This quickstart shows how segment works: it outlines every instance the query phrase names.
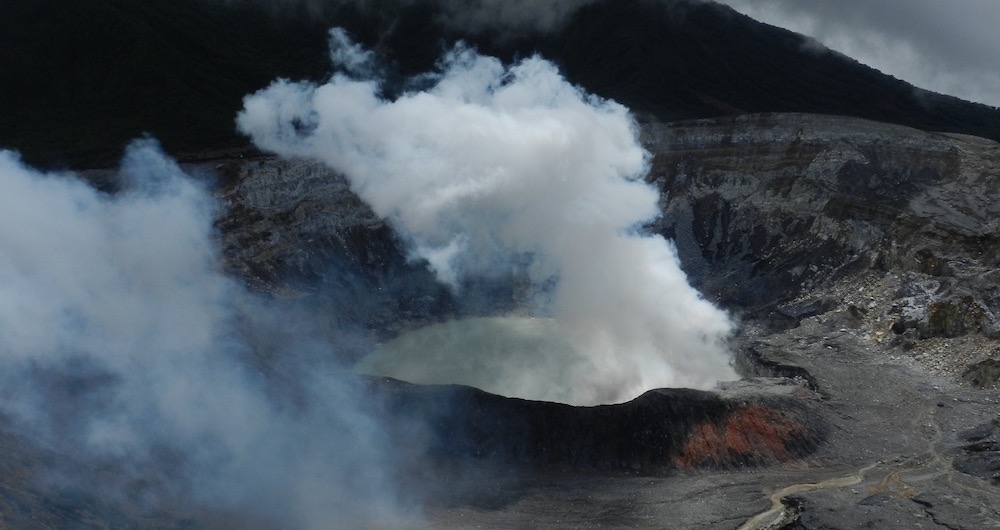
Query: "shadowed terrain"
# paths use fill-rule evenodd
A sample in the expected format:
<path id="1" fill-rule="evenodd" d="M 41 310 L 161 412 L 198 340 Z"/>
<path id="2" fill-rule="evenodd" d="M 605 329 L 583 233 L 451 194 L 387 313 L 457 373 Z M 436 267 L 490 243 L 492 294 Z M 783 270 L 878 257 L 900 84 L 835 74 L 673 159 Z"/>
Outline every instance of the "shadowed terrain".
<path id="1" fill-rule="evenodd" d="M 30 163 L 64 167 L 108 166 L 117 160 L 122 144 L 146 132 L 161 140 L 170 152 L 189 152 L 247 144 L 235 131 L 233 119 L 243 97 L 277 77 L 320 80 L 328 75 L 327 30 L 342 25 L 362 43 L 377 50 L 400 78 L 432 69 L 442 51 L 460 38 L 507 61 L 538 52 L 558 64 L 569 80 L 600 96 L 617 100 L 652 122 L 764 112 L 804 112 L 854 116 L 930 130 L 956 132 L 1000 139 L 1000 110 L 920 90 L 836 53 L 811 50 L 800 35 L 759 23 L 715 3 L 686 0 L 633 0 L 596 2 L 581 9 L 563 26 L 549 34 L 514 32 L 473 34 L 445 26 L 427 2 L 387 3 L 361 10 L 334 2 L 229 2 L 206 0 L 146 0 L 140 4 L 126 0 L 42 0 L 35 2 L 6 2 L 0 10 L 0 146 L 19 149 Z"/>

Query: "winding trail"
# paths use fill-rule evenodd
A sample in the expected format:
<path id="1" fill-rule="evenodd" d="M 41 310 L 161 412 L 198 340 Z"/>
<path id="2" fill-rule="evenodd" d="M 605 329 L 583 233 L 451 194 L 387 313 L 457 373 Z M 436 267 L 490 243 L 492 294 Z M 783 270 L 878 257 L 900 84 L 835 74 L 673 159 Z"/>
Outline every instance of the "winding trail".
<path id="1" fill-rule="evenodd" d="M 861 483 L 867 473 L 883 463 L 879 461 L 859 469 L 851 474 L 814 483 L 801 483 L 788 486 L 770 495 L 771 507 L 767 510 L 755 516 L 742 525 L 738 530 L 756 530 L 777 529 L 793 521 L 799 513 L 797 508 L 787 505 L 784 501 L 787 496 L 817 490 L 845 487 Z"/>
<path id="2" fill-rule="evenodd" d="M 868 489 L 868 493 L 887 493 L 911 499 L 919 493 L 916 483 L 926 482 L 943 476 L 950 483 L 972 493 L 976 493 L 1000 500 L 1000 496 L 996 492 L 957 480 L 954 472 L 951 468 L 952 459 L 942 455 L 938 448 L 942 438 L 942 430 L 935 417 L 935 408 L 927 409 L 913 420 L 912 429 L 924 441 L 925 447 L 919 455 L 908 457 L 909 465 L 905 468 L 888 473 Z M 852 486 L 862 483 L 871 471 L 884 464 L 886 460 L 880 460 L 861 468 L 850 474 L 814 483 L 793 484 L 777 491 L 770 496 L 771 505 L 769 509 L 753 517 L 741 526 L 738 530 L 775 530 L 783 527 L 798 518 L 801 508 L 786 502 L 787 497 L 799 493 Z M 902 454 L 896 460 L 902 459 Z"/>

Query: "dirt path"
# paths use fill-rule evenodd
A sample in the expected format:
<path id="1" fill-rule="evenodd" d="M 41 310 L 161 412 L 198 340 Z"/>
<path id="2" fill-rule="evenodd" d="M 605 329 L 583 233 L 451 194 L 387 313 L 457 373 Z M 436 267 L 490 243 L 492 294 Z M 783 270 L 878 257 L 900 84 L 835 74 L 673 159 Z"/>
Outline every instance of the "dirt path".
<path id="1" fill-rule="evenodd" d="M 883 462 L 875 462 L 850 474 L 814 483 L 802 483 L 788 486 L 770 495 L 771 507 L 767 510 L 755 516 L 742 525 L 738 530 L 761 530 L 781 528 L 795 520 L 800 512 L 800 507 L 786 502 L 787 497 L 796 494 L 825 489 L 846 487 L 858 484 L 864 481 L 866 474 Z"/>

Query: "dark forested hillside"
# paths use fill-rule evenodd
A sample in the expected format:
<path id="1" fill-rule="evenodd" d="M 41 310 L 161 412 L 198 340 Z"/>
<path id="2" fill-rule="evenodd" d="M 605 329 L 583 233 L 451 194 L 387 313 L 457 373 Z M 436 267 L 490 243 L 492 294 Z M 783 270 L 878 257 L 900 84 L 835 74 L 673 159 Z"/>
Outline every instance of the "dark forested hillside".
<path id="1" fill-rule="evenodd" d="M 932 130 L 946 130 L 1000 139 L 1000 112 L 993 108 L 923 91 L 833 52 L 815 51 L 799 35 L 756 22 L 721 5 L 691 0 L 606 0 L 582 8 L 560 30 L 548 35 L 496 32 L 474 35 L 446 27 L 427 2 L 382 3 L 363 11 L 348 7 L 294 7 L 295 2 L 282 2 L 280 9 L 263 1 L 228 2 L 201 0 L 36 0 L 0 4 L 0 147 L 19 149 L 30 162 L 52 166 L 102 165 L 114 161 L 123 142 L 143 133 L 153 134 L 174 152 L 244 144 L 234 131 L 233 118 L 244 96 L 276 77 L 321 78 L 329 74 L 325 39 L 329 26 L 344 25 L 361 41 L 376 48 L 403 74 L 431 69 L 441 50 L 460 37 L 507 61 L 537 52 L 558 63 L 570 79 L 592 91 L 628 105 L 641 115 L 666 120 L 773 111 L 851 115 Z"/>
<path id="2" fill-rule="evenodd" d="M 39 0 L 30 2 L 3 2 L 0 30 L 0 146 L 20 149 L 29 160 L 50 165 L 112 163 L 124 142 L 143 133 L 153 134 L 172 151 L 231 144 L 237 141 L 232 120 L 244 94 L 277 76 L 322 77 L 327 69 L 324 27 L 307 17 L 276 17 L 251 6 L 238 8 L 195 0 Z"/>
<path id="3" fill-rule="evenodd" d="M 713 115 L 784 111 L 856 116 L 929 130 L 959 131 L 1000 139 L 1000 113 L 996 109 L 921 90 L 835 52 L 823 50 L 800 35 L 758 22 L 717 4 L 698 2 L 651 2 L 640 0 L 596 3 L 580 11 L 567 29 L 545 41 L 542 47 L 546 54 L 559 58 L 567 74 L 590 89 L 657 114 L 660 119 L 703 117 Z"/>

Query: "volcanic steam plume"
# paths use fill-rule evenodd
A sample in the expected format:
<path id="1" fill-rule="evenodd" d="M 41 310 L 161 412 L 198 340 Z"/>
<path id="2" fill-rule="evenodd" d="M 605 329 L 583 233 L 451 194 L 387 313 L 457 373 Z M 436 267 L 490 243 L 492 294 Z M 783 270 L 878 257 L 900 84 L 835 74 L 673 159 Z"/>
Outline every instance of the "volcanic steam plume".
<path id="1" fill-rule="evenodd" d="M 587 404 L 625 401 L 650 388 L 669 386 L 709 387 L 733 375 L 725 342 L 734 324 L 687 283 L 672 244 L 642 227 L 659 215 L 659 191 L 645 181 L 649 156 L 638 142 L 636 126 L 626 107 L 584 92 L 563 79 L 554 65 L 536 55 L 508 67 L 459 44 L 442 58 L 438 71 L 410 80 L 405 89 L 389 95 L 372 53 L 351 42 L 341 29 L 331 31 L 331 55 L 339 71 L 325 84 L 280 80 L 247 98 L 237 120 L 239 129 L 262 148 L 280 155 L 318 159 L 348 177 L 353 190 L 409 242 L 413 259 L 425 260 L 438 278 L 460 292 L 465 279 L 522 274 L 534 285 L 535 301 L 518 315 L 554 319 L 544 326 L 573 347 L 566 359 L 523 359 L 501 372 L 469 376 L 493 382 L 486 389 L 514 396 Z M 531 371 L 531 385 L 525 385 L 520 376 Z M 470 347 L 466 354 L 473 359 L 479 352 Z"/>

